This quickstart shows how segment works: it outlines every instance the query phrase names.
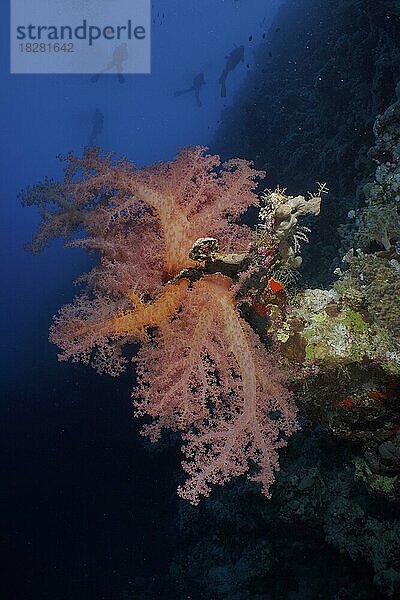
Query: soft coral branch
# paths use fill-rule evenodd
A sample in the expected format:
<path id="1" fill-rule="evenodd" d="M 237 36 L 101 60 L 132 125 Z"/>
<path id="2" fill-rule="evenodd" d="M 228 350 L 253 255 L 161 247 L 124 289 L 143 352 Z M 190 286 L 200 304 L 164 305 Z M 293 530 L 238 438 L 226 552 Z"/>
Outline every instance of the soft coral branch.
<path id="1" fill-rule="evenodd" d="M 237 312 L 230 279 L 221 275 L 208 275 L 193 285 L 185 295 L 179 318 L 170 323 L 168 340 L 159 339 L 151 345 L 143 347 L 138 356 L 139 383 L 135 392 L 135 404 L 138 415 L 151 415 L 153 422 L 143 431 L 156 440 L 163 427 L 185 430 L 183 449 L 187 460 L 182 464 L 190 479 L 178 490 L 181 496 L 196 504 L 201 495 L 208 495 L 211 484 L 223 484 L 234 476 L 248 473 L 249 477 L 262 483 L 263 492 L 267 495 L 278 465 L 277 449 L 285 444 L 285 438 L 281 434 L 290 435 L 295 429 L 295 409 L 284 383 L 284 377 L 273 364 L 274 357 L 261 344 L 257 336 Z"/>
<path id="2" fill-rule="evenodd" d="M 162 294 L 152 303 L 143 303 L 136 293 L 131 292 L 124 307 L 108 298 L 102 297 L 91 299 L 84 295 L 77 297 L 74 302 L 63 307 L 55 318 L 50 331 L 50 341 L 57 345 L 62 351 L 58 356 L 60 360 L 68 360 L 89 362 L 90 358 L 94 358 L 94 363 L 100 372 L 106 371 L 112 374 L 116 374 L 113 364 L 103 363 L 95 354 L 104 353 L 104 348 L 108 347 L 107 358 L 109 360 L 113 345 L 116 349 L 115 355 L 119 357 L 121 344 L 143 341 L 147 340 L 147 329 L 151 327 L 157 327 L 162 331 L 168 329 L 169 318 L 178 310 L 185 290 L 188 284 L 187 280 L 182 279 L 175 285 L 167 285 Z"/>
<path id="3" fill-rule="evenodd" d="M 178 490 L 181 496 L 196 504 L 201 495 L 207 495 L 214 483 L 224 483 L 234 476 L 243 474 L 262 483 L 264 493 L 268 495 L 278 463 L 277 450 L 295 428 L 295 410 L 273 358 L 237 311 L 232 280 L 220 274 L 208 275 L 198 268 L 202 265 L 189 257 L 189 251 L 199 238 L 217 238 L 221 252 L 246 252 L 252 240 L 251 229 L 237 223 L 237 218 L 258 201 L 254 191 L 261 174 L 245 160 L 233 160 L 222 164 L 218 156 L 208 155 L 202 147 L 184 149 L 173 161 L 139 169 L 124 159 L 116 161 L 112 154 L 102 155 L 97 148 L 86 150 L 82 158 L 67 156 L 64 182 L 29 189 L 24 198 L 25 204 L 37 204 L 44 219 L 35 244 L 38 249 L 53 236 L 63 235 L 71 245 L 79 245 L 99 253 L 99 262 L 91 272 L 80 279 L 87 289 L 56 315 L 49 338 L 62 349 L 59 358 L 90 362 L 100 371 L 118 375 L 126 366 L 122 351 L 124 345 L 139 342 L 141 346 L 136 358 L 138 384 L 134 392 L 135 413 L 151 419 L 143 431 L 154 440 L 164 427 L 180 430 L 184 439 L 185 469 L 190 479 Z M 192 267 L 196 275 L 190 280 L 188 270 Z M 78 231 L 83 233 L 83 239 L 75 239 Z"/>
<path id="4" fill-rule="evenodd" d="M 220 335 L 224 342 L 224 356 L 219 356 L 218 367 L 223 363 L 225 372 L 231 372 L 235 386 L 214 395 L 214 400 L 205 418 L 195 422 L 193 426 L 184 436 L 184 452 L 187 460 L 182 464 L 189 477 L 185 485 L 179 488 L 180 495 L 196 505 L 201 495 L 208 495 L 211 489 L 209 484 L 223 484 L 233 477 L 247 473 L 249 478 L 261 482 L 263 493 L 268 496 L 270 486 L 274 480 L 274 474 L 278 467 L 277 449 L 285 445 L 285 438 L 296 429 L 296 411 L 284 382 L 283 374 L 274 366 L 272 354 L 267 352 L 247 323 L 238 316 L 232 294 L 228 289 L 228 282 L 217 276 L 212 284 L 214 318 L 221 331 Z"/>

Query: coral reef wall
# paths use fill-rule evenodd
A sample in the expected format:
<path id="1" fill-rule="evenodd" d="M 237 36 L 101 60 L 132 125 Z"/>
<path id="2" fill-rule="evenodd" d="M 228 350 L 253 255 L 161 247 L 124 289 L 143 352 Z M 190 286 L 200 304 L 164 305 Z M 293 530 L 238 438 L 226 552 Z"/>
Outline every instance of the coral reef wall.
<path id="1" fill-rule="evenodd" d="M 373 143 L 373 125 L 377 114 L 382 114 L 395 99 L 395 87 L 400 78 L 400 51 L 398 40 L 400 29 L 400 10 L 397 3 L 384 0 L 377 2 L 366 0 L 305 0 L 301 2 L 288 2 L 282 8 L 264 43 L 257 50 L 257 68 L 251 72 L 231 107 L 224 109 L 223 125 L 210 146 L 224 156 L 245 156 L 267 171 L 269 189 L 284 182 L 290 193 L 313 188 L 315 181 L 326 181 L 331 193 L 323 205 L 320 218 L 311 240 L 309 260 L 304 263 L 304 272 L 314 285 L 326 285 L 332 272 L 340 243 L 335 233 L 338 225 L 345 220 L 348 211 L 363 203 L 362 185 L 374 169 L 368 151 Z M 317 258 L 320 268 L 317 274 L 309 265 Z"/>
<path id="2" fill-rule="evenodd" d="M 368 306 L 381 334 L 386 324 L 398 341 L 398 302 L 390 302 L 388 289 L 397 300 L 398 232 L 398 156 L 400 89 L 400 5 L 398 1 L 306 0 L 286 3 L 258 54 L 258 66 L 224 114 L 223 124 L 211 147 L 225 157 L 236 156 L 251 158 L 268 173 L 267 188 L 285 185 L 291 195 L 314 187 L 316 181 L 327 182 L 330 192 L 310 235 L 309 255 L 304 254 L 302 287 L 330 288 L 335 278 L 333 290 L 306 290 L 296 298 L 327 299 L 327 317 L 338 320 L 329 295 L 340 295 L 342 316 L 359 340 L 371 329 L 371 321 L 358 318 Z M 378 367 L 367 367 L 363 358 L 352 357 L 352 366 L 320 377 L 314 395 L 311 381 L 297 395 L 302 427 L 282 456 L 281 467 L 272 498 L 268 503 L 253 494 L 248 484 L 226 487 L 202 505 L 199 512 L 183 506 L 181 528 L 184 537 L 181 555 L 176 557 L 171 571 L 182 597 L 189 592 L 193 598 L 260 598 L 319 598 L 371 600 L 400 597 L 400 559 L 398 507 L 399 473 L 398 380 Z M 360 273 L 368 280 L 358 287 L 349 284 Z M 377 272 L 380 280 L 367 286 Z M 328 395 L 336 387 L 337 398 Z"/>

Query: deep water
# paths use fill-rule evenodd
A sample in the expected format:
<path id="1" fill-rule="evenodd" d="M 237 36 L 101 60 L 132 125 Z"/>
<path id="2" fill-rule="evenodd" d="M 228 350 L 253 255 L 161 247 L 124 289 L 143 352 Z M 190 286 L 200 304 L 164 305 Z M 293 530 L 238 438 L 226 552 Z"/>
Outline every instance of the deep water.
<path id="1" fill-rule="evenodd" d="M 377 600 L 391 596 L 377 590 L 375 565 L 398 538 L 398 510 L 385 499 L 371 499 L 364 489 L 355 488 L 348 472 L 355 446 L 335 442 L 329 432 L 303 418 L 303 428 L 282 456 L 282 468 L 271 503 L 259 496 L 255 485 L 234 482 L 195 509 L 177 498 L 176 489 L 181 480 L 179 452 L 173 435 L 154 448 L 139 435 L 140 424 L 133 419 L 131 395 L 133 375 L 131 370 L 118 377 L 100 376 L 85 365 L 57 362 L 57 350 L 46 341 L 52 316 L 74 296 L 73 282 L 92 262 L 81 250 L 64 249 L 58 240 L 37 257 L 22 248 L 30 239 L 39 218 L 17 200 L 18 191 L 45 178 L 61 176 L 55 155 L 81 151 L 93 139 L 106 150 L 130 157 L 140 165 L 172 158 L 181 146 L 202 144 L 226 158 L 239 156 L 268 171 L 267 187 L 283 186 L 294 194 L 314 191 L 316 182 L 326 181 L 332 190 L 309 242 L 300 287 L 327 286 L 337 265 L 341 241 L 336 231 L 348 211 L 360 205 L 360 186 L 374 169 L 368 151 L 373 142 L 373 120 L 395 100 L 395 85 L 400 79 L 400 11 L 395 3 L 348 0 L 187 0 L 153 1 L 152 75 L 127 75 L 123 84 L 110 74 L 93 83 L 89 76 L 13 75 L 9 73 L 8 6 L 2 5 L 0 130 L 2 134 L 1 268 L 2 294 L 0 441 L 1 487 L 0 600 L 352 600 Z M 221 99 L 218 81 L 228 53 L 243 44 L 245 60 L 229 75 L 227 97 Z M 193 93 L 174 97 L 174 92 L 189 87 L 198 73 L 205 72 L 200 108 Z M 349 531 L 335 531 L 335 517 L 348 514 Z M 357 545 L 356 524 L 369 518 L 368 532 Z M 96 108 L 105 120 L 99 133 L 92 132 Z M 387 545 L 377 543 L 389 531 L 396 533 Z"/>
<path id="2" fill-rule="evenodd" d="M 144 596 L 144 592 L 135 593 L 137 577 L 146 584 L 163 576 L 155 597 L 175 598 L 166 575 L 179 538 L 177 492 L 179 459 L 173 444 L 154 452 L 139 435 L 139 425 L 133 418 L 131 402 L 132 372 L 116 380 L 98 376 L 87 367 L 57 363 L 56 350 L 46 341 L 52 315 L 75 294 L 71 282 L 90 266 L 84 252 L 65 250 L 57 242 L 41 256 L 32 256 L 23 250 L 36 225 L 37 216 L 20 206 L 17 195 L 21 189 L 46 177 L 57 177 L 62 173 L 55 156 L 73 151 L 78 153 L 91 141 L 96 108 L 103 114 L 103 128 L 95 141 L 106 150 L 127 155 L 140 165 L 173 157 L 181 146 L 200 144 L 207 145 L 220 122 L 221 109 L 229 103 L 245 76 L 246 64 L 254 64 L 253 49 L 267 30 L 279 2 L 275 0 L 267 8 L 262 1 L 253 1 L 251 12 L 242 2 L 213 0 L 202 2 L 154 2 L 152 13 L 152 75 L 126 76 L 122 85 L 115 76 L 105 76 L 94 85 L 89 76 L 9 75 L 9 16 L 6 2 L 1 5 L 1 76 L 2 84 L 0 126 L 3 141 L 2 166 L 3 181 L 1 210 L 2 326 L 1 463 L 2 467 L 1 558 L 0 597 L 5 600 L 119 599 Z M 221 100 L 218 79 L 230 51 L 243 43 L 247 62 L 229 77 L 227 100 Z M 206 82 L 201 92 L 202 108 L 198 107 L 192 94 L 174 98 L 174 91 L 190 86 L 195 75 L 204 70 Z"/>

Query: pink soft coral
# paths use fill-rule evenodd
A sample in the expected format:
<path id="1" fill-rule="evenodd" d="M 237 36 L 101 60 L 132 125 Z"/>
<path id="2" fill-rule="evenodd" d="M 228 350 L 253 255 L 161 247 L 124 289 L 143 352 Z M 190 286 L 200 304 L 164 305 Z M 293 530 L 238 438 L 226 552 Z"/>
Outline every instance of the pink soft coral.
<path id="1" fill-rule="evenodd" d="M 145 426 L 144 433 L 156 440 L 163 427 L 183 431 L 185 461 L 183 465 L 190 478 L 178 493 L 196 504 L 200 496 L 209 494 L 211 484 L 223 484 L 232 477 L 247 473 L 250 478 L 262 483 L 263 492 L 267 495 L 278 465 L 277 449 L 285 444 L 285 437 L 295 430 L 295 410 L 273 358 L 237 311 L 231 279 L 219 274 L 205 275 L 188 255 L 192 245 L 199 238 L 207 236 L 217 238 L 222 252 L 246 252 L 251 242 L 251 229 L 236 222 L 239 216 L 258 201 L 254 191 L 257 178 L 264 174 L 254 170 L 246 160 L 236 160 L 221 164 L 219 157 L 207 155 L 202 147 L 183 150 L 173 162 L 137 169 L 125 160 L 114 162 L 112 155 L 102 156 L 98 149 L 87 150 L 83 159 L 68 156 L 65 181 L 61 183 L 49 183 L 29 189 L 24 198 L 25 203 L 39 205 L 44 219 L 33 249 L 39 249 L 51 236 L 62 235 L 73 245 L 81 245 L 100 253 L 100 263 L 82 279 L 88 290 L 59 312 L 52 327 L 50 339 L 61 348 L 60 359 L 91 361 L 98 370 L 118 375 L 125 366 L 122 349 L 126 343 L 141 342 L 136 361 L 139 381 L 134 393 L 136 414 L 151 417 L 151 423 Z M 192 281 L 186 269 L 194 269 L 199 274 Z M 86 238 L 78 240 L 74 235 L 84 229 Z"/>
<path id="2" fill-rule="evenodd" d="M 182 464 L 189 477 L 185 485 L 179 488 L 179 495 L 196 505 L 201 495 L 209 495 L 211 484 L 225 484 L 231 477 L 249 473 L 250 478 L 261 482 L 263 493 L 267 496 L 278 465 L 277 449 L 286 443 L 281 434 L 290 435 L 295 429 L 295 410 L 287 390 L 283 384 L 283 376 L 274 365 L 274 358 L 261 344 L 257 336 L 237 312 L 229 278 L 218 275 L 207 275 L 188 289 L 178 318 L 169 324 L 167 337 L 160 336 L 155 343 L 144 345 L 138 355 L 139 384 L 135 392 L 137 414 L 153 416 L 154 421 L 145 431 L 156 440 L 162 427 L 179 428 L 185 432 L 183 450 L 187 460 Z"/>

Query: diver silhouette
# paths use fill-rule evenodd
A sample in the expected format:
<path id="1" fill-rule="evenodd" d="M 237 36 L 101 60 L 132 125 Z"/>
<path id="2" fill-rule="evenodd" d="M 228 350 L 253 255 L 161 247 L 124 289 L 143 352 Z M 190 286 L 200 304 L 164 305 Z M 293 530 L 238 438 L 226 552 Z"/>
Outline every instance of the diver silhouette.
<path id="1" fill-rule="evenodd" d="M 127 60 L 128 56 L 127 43 L 125 42 L 115 48 L 113 52 L 111 61 L 107 64 L 103 70 L 96 74 L 92 76 L 91 81 L 94 83 L 96 83 L 102 74 L 115 70 L 117 74 L 118 79 L 120 83 L 124 83 L 125 80 L 122 74 L 123 70 L 123 62 Z"/>
<path id="2" fill-rule="evenodd" d="M 235 69 L 240 62 L 244 62 L 244 45 L 234 49 L 230 53 L 226 58 L 226 65 L 220 77 L 219 82 L 221 86 L 221 97 L 224 98 L 226 97 L 226 80 L 229 73 Z"/>
<path id="3" fill-rule="evenodd" d="M 104 119 L 104 114 L 97 107 L 93 115 L 92 124 L 92 128 L 89 140 L 89 146 L 93 146 L 96 142 L 98 138 L 101 134 L 103 129 Z"/>
<path id="4" fill-rule="evenodd" d="M 202 86 L 206 83 L 204 77 L 203 71 L 194 77 L 192 87 L 174 92 L 174 96 L 179 96 L 187 93 L 194 92 L 195 97 L 197 105 L 200 107 L 202 106 L 200 98 L 200 90 Z"/>

